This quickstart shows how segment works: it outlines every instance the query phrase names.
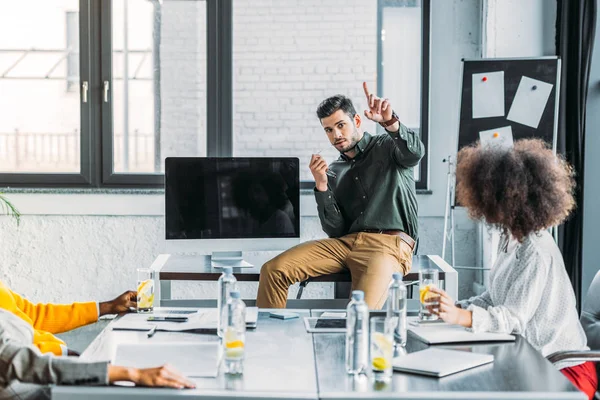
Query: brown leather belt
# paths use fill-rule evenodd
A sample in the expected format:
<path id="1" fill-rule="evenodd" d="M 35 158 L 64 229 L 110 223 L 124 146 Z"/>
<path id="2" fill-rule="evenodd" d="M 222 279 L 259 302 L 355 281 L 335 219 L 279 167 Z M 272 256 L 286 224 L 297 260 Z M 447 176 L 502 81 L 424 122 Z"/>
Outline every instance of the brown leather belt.
<path id="1" fill-rule="evenodd" d="M 415 240 L 406 233 L 404 231 L 398 230 L 384 230 L 370 229 L 366 229 L 362 232 L 371 233 L 385 234 L 389 235 L 400 236 L 401 240 L 402 240 L 410 246 L 411 250 L 414 250 L 415 242 Z"/>

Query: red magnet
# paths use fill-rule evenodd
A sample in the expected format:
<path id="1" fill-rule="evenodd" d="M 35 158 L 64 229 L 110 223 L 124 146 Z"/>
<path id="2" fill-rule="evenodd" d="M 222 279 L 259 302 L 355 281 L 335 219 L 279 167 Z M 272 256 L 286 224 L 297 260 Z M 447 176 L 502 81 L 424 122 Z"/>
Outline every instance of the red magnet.
<path id="1" fill-rule="evenodd" d="M 485 75 L 482 79 L 483 82 L 486 82 L 487 81 L 487 77 Z"/>

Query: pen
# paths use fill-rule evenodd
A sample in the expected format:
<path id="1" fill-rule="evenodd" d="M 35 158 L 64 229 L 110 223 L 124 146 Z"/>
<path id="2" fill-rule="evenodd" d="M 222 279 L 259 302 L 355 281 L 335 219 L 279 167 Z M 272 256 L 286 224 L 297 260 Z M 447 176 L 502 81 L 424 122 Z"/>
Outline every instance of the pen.
<path id="1" fill-rule="evenodd" d="M 157 326 L 158 325 L 153 325 L 151 329 L 147 332 L 147 336 L 148 338 L 152 337 L 155 333 Z"/>
<path id="2" fill-rule="evenodd" d="M 328 168 L 326 171 L 326 175 L 332 178 L 336 178 L 338 176 L 335 173 Z M 324 149 L 321 149 L 315 154 L 320 155 L 321 153 Z"/>

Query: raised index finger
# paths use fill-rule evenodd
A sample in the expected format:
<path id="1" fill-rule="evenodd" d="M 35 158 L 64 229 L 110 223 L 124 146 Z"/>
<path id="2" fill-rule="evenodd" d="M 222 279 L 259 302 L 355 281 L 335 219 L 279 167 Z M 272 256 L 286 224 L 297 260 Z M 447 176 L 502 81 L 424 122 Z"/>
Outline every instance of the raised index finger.
<path id="1" fill-rule="evenodd" d="M 365 82 L 363 82 L 363 87 L 365 94 L 367 98 L 368 100 L 370 96 L 370 93 L 368 89 L 367 83 Z"/>

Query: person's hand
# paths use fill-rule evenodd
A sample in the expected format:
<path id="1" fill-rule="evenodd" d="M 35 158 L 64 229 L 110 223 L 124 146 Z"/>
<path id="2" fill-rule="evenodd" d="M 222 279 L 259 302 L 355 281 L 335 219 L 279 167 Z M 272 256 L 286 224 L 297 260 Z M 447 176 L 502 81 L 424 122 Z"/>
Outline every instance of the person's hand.
<path id="1" fill-rule="evenodd" d="M 309 164 L 309 168 L 315 180 L 315 184 L 318 191 L 326 191 L 327 187 L 328 179 L 326 173 L 328 166 L 326 162 L 322 156 L 318 154 L 313 154 Z"/>
<path id="2" fill-rule="evenodd" d="M 108 371 L 109 383 L 113 383 L 117 381 L 131 381 L 140 386 L 157 387 L 168 387 L 181 389 L 186 388 L 195 388 L 195 384 L 187 379 L 171 366 L 167 364 L 161 367 L 144 369 L 129 368 L 110 365 Z"/>
<path id="3" fill-rule="evenodd" d="M 440 295 L 440 302 L 438 316 L 447 323 L 459 325 L 469 328 L 472 324 L 472 315 L 471 311 L 465 310 L 456 306 L 454 300 L 443 290 L 436 287 L 431 287 L 429 291 Z"/>
<path id="4" fill-rule="evenodd" d="M 369 119 L 377 123 L 384 122 L 388 121 L 392 119 L 393 110 L 391 105 L 388 99 L 383 99 L 369 92 L 369 90 L 366 82 L 363 82 L 363 87 L 367 100 L 367 104 L 369 109 L 364 111 L 364 115 Z"/>
<path id="5" fill-rule="evenodd" d="M 137 305 L 137 291 L 127 291 L 116 298 L 110 301 L 104 302 L 99 303 L 100 312 L 100 316 L 107 314 L 116 314 L 129 312 L 136 309 Z"/>
<path id="6" fill-rule="evenodd" d="M 167 364 L 157 368 L 139 369 L 135 372 L 133 382 L 141 386 L 158 386 L 178 388 L 180 389 L 185 388 L 194 388 L 195 384 L 187 379 L 171 366 Z"/>

